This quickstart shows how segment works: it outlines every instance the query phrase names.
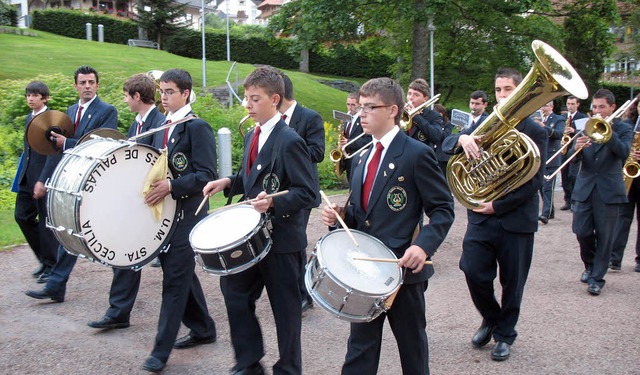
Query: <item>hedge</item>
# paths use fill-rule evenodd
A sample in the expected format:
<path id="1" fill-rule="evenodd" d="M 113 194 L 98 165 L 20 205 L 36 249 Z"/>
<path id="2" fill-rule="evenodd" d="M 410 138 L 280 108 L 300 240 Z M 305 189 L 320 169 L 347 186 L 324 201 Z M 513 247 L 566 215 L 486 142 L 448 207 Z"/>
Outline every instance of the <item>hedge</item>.
<path id="1" fill-rule="evenodd" d="M 138 36 L 138 25 L 132 21 L 120 19 L 108 16 L 83 12 L 82 11 L 62 9 L 35 11 L 33 14 L 33 20 L 32 27 L 35 29 L 77 39 L 86 39 L 86 23 L 92 23 L 92 33 L 94 41 L 98 39 L 98 24 L 104 25 L 104 42 L 122 44 L 127 44 L 128 39 L 136 39 Z"/>

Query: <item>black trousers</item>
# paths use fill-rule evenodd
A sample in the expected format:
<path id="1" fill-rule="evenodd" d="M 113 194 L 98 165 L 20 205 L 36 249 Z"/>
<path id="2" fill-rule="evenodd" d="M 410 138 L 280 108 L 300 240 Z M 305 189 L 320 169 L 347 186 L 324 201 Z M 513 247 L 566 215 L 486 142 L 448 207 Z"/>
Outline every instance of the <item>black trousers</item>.
<path id="1" fill-rule="evenodd" d="M 425 300 L 424 294 L 428 286 L 428 280 L 423 283 L 402 284 L 392 306 L 388 311 L 372 321 L 367 323 L 351 323 L 351 329 L 348 341 L 348 349 L 342 369 L 342 375 L 375 375 L 378 371 L 381 350 L 383 330 L 385 319 L 389 319 L 389 324 L 396 339 L 403 374 L 429 374 L 429 360 L 428 341 L 426 329 Z"/>
<path id="2" fill-rule="evenodd" d="M 628 239 L 633 218 L 635 212 L 638 223 L 640 226 L 640 179 L 636 178 L 633 182 L 628 195 L 629 202 L 622 205 L 616 230 L 617 235 L 615 236 L 611 253 L 610 260 L 611 263 L 617 265 L 621 264 Z M 636 256 L 635 260 L 637 264 L 640 264 L 640 234 L 636 240 L 635 248 Z"/>
<path id="3" fill-rule="evenodd" d="M 517 233 L 506 231 L 501 226 L 498 218 L 493 216 L 480 224 L 468 224 L 463 244 L 463 251 L 460 261 L 460 269 L 464 272 L 473 303 L 487 323 L 496 326 L 493 336 L 496 341 L 504 341 L 511 345 L 515 341 L 517 334 L 515 327 L 518 321 L 524 288 L 532 260 L 534 239 L 534 233 Z M 501 304 L 495 298 L 494 283 L 499 267 L 499 279 L 503 290 Z"/>
<path id="4" fill-rule="evenodd" d="M 123 269 L 113 268 L 113 276 L 109 296 L 109 307 L 105 315 L 111 317 L 120 322 L 129 321 L 131 312 L 133 308 L 139 289 L 141 278 L 141 271 L 135 271 L 128 269 Z"/>
<path id="5" fill-rule="evenodd" d="M 14 215 L 15 220 L 22 232 L 39 262 L 49 269 L 55 265 L 57 256 L 58 242 L 53 233 L 50 229 L 46 228 L 46 197 L 36 200 L 33 197 L 31 192 L 20 190 L 17 194 L 16 199 Z"/>
<path id="6" fill-rule="evenodd" d="M 301 307 L 300 290 L 298 282 L 299 266 L 305 256 L 304 250 L 291 253 L 277 253 L 272 251 L 256 265 L 242 272 L 222 277 L 219 282 L 225 301 L 229 321 L 231 340 L 235 353 L 236 364 L 233 371 L 246 368 L 260 361 L 265 353 L 261 328 L 255 313 L 256 303 L 265 287 L 269 298 L 276 326 L 279 354 L 279 358 L 273 367 L 273 374 L 302 374 L 301 339 Z"/>

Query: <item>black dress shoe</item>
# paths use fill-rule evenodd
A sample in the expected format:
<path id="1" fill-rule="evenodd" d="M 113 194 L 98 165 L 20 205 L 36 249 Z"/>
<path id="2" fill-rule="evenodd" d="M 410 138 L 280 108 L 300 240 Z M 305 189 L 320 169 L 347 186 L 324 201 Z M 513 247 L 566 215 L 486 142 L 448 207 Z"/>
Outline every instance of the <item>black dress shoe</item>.
<path id="1" fill-rule="evenodd" d="M 497 341 L 497 342 L 491 353 L 491 358 L 495 361 L 503 361 L 509 358 L 510 354 L 510 345 L 507 343 L 503 341 Z"/>
<path id="2" fill-rule="evenodd" d="M 313 301 L 310 297 L 308 298 L 304 298 L 302 302 L 302 313 L 306 312 L 308 310 L 313 307 Z"/>
<path id="3" fill-rule="evenodd" d="M 544 216 L 540 215 L 538 219 L 544 224 L 547 224 L 548 222 L 548 218 Z"/>
<path id="4" fill-rule="evenodd" d="M 114 317 L 105 316 L 100 320 L 87 322 L 87 326 L 98 329 L 111 329 L 128 328 L 130 325 L 129 321 L 117 321 Z"/>
<path id="5" fill-rule="evenodd" d="M 216 336 L 211 336 L 202 338 L 198 337 L 191 336 L 191 334 L 182 337 L 176 340 L 173 347 L 177 349 L 184 349 L 194 347 L 200 345 L 214 343 L 216 340 Z"/>
<path id="6" fill-rule="evenodd" d="M 256 363 L 246 368 L 238 370 L 232 370 L 231 374 L 236 375 L 261 375 L 265 374 L 264 369 L 260 363 Z"/>
<path id="7" fill-rule="evenodd" d="M 609 267 L 610 270 L 615 271 L 620 271 L 621 269 L 621 264 L 617 264 L 612 262 L 610 262 L 608 267 Z"/>
<path id="8" fill-rule="evenodd" d="M 565 211 L 570 210 L 571 208 L 571 204 L 569 203 L 565 203 L 561 208 L 560 206 L 560 210 Z"/>
<path id="9" fill-rule="evenodd" d="M 60 295 L 55 293 L 51 290 L 45 287 L 42 290 L 38 291 L 29 291 L 25 292 L 25 294 L 33 298 L 40 299 L 50 299 L 54 301 L 55 302 L 63 302 L 64 300 L 64 295 Z"/>
<path id="10" fill-rule="evenodd" d="M 150 356 L 145 362 L 143 365 L 143 369 L 150 372 L 157 373 L 161 371 L 165 366 L 165 363 L 156 358 L 152 356 Z"/>
<path id="11" fill-rule="evenodd" d="M 588 269 L 584 271 L 583 272 L 580 277 L 580 281 L 584 283 L 587 283 L 589 278 L 590 278 L 591 272 L 592 271 Z"/>
<path id="12" fill-rule="evenodd" d="M 587 290 L 591 295 L 595 295 L 596 296 L 601 294 L 602 287 L 596 284 L 590 284 L 587 289 Z"/>
<path id="13" fill-rule="evenodd" d="M 640 263 L 637 263 L 635 267 L 635 272 L 640 272 Z"/>
<path id="14" fill-rule="evenodd" d="M 39 268 L 38 268 L 32 272 L 32 276 L 35 278 L 37 278 L 44 272 L 46 268 L 44 264 L 41 264 Z"/>
<path id="15" fill-rule="evenodd" d="M 484 346 L 488 344 L 496 327 L 495 325 L 490 325 L 484 321 L 475 333 L 471 341 L 474 346 L 479 348 Z"/>

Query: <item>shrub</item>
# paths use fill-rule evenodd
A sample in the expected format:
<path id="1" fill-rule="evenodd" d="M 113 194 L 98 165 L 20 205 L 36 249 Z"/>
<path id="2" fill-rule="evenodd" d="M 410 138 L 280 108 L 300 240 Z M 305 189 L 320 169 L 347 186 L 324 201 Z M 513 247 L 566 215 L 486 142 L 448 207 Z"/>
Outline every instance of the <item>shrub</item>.
<path id="1" fill-rule="evenodd" d="M 77 39 L 86 39 L 86 23 L 92 23 L 92 33 L 94 41 L 98 39 L 98 24 L 104 25 L 104 42 L 122 44 L 127 44 L 128 39 L 137 38 L 138 34 L 138 26 L 132 21 L 122 20 L 90 11 L 86 12 L 78 10 L 56 9 L 52 10 L 38 10 L 33 13 L 33 19 L 32 28 Z"/>

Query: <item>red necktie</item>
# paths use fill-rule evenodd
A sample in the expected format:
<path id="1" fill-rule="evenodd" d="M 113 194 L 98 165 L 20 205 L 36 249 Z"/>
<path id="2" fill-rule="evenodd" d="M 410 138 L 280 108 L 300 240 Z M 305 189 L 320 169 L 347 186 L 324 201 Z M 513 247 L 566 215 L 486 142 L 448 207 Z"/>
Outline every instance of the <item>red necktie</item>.
<path id="1" fill-rule="evenodd" d="M 281 117 L 282 120 L 285 121 L 286 121 L 287 117 L 286 113 L 285 115 L 284 113 Z"/>
<path id="2" fill-rule="evenodd" d="M 249 175 L 252 166 L 256 160 L 257 159 L 259 142 L 259 136 L 261 131 L 261 127 L 260 126 L 256 126 L 250 147 L 249 152 L 249 158 L 247 162 L 247 165 L 246 174 Z"/>
<path id="3" fill-rule="evenodd" d="M 144 121 L 141 121 L 138 125 L 136 135 L 140 134 L 144 124 Z"/>
<path id="4" fill-rule="evenodd" d="M 362 207 L 366 212 L 368 208 L 369 198 L 372 188 L 377 172 L 380 163 L 381 155 L 384 147 L 379 141 L 376 145 L 376 150 L 372 158 L 367 167 L 367 172 L 365 180 L 363 187 L 362 198 Z"/>
<path id="5" fill-rule="evenodd" d="M 75 129 L 73 130 L 77 130 L 78 127 L 81 120 L 83 107 L 81 106 L 79 106 L 75 123 Z"/>
<path id="6" fill-rule="evenodd" d="M 345 129 L 345 137 L 348 138 L 349 138 L 349 134 L 350 136 L 352 122 L 350 121 L 348 121 L 346 126 Z"/>
<path id="7" fill-rule="evenodd" d="M 167 147 L 168 139 L 170 128 L 169 126 L 165 131 L 163 143 L 163 148 Z M 173 121 L 169 120 L 165 123 L 167 124 L 171 124 L 171 122 Z"/>

